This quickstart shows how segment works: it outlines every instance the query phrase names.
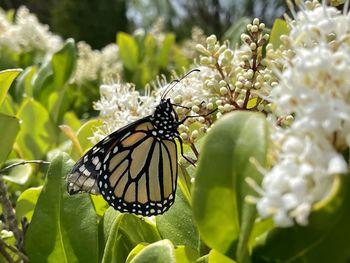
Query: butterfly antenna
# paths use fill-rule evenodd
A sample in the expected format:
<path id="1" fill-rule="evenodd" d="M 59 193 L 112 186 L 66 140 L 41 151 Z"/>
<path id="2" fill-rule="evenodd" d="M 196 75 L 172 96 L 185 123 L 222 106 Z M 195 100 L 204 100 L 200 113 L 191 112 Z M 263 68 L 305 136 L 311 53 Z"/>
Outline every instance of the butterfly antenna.
<path id="1" fill-rule="evenodd" d="M 194 72 L 200 72 L 200 70 L 198 69 L 193 69 L 188 72 L 182 77 L 180 79 L 176 79 L 170 82 L 168 86 L 161 97 L 161 99 L 164 99 L 166 96 L 176 85 L 177 84 Z"/>

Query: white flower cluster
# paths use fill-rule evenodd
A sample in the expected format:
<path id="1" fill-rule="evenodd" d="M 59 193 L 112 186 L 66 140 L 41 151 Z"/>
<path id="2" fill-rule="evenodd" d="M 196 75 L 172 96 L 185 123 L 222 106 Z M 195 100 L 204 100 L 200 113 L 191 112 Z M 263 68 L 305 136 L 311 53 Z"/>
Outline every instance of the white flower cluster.
<path id="1" fill-rule="evenodd" d="M 82 41 L 77 43 L 78 55 L 77 65 L 75 73 L 73 78 L 73 82 L 77 83 L 78 85 L 82 85 L 87 82 L 98 81 L 102 81 L 107 80 L 118 74 L 122 69 L 122 63 L 120 62 L 118 54 L 119 50 L 118 46 L 115 44 L 110 44 L 103 48 L 101 51 L 92 49 L 89 44 Z"/>
<path id="2" fill-rule="evenodd" d="M 155 102 L 156 104 L 155 97 L 150 96 L 148 91 L 145 95 L 141 95 L 132 84 L 117 83 L 109 85 L 100 85 L 100 94 L 101 96 L 99 101 L 95 103 L 95 109 L 100 111 L 100 116 L 105 122 L 104 127 L 95 134 L 95 140 L 99 141 L 107 135 L 128 124 L 134 121 L 153 113 Z"/>
<path id="3" fill-rule="evenodd" d="M 335 8 L 317 4 L 310 9 L 307 4 L 301 4 L 299 12 L 294 14 L 295 19 L 289 22 L 291 29 L 288 39 L 289 47 L 294 54 L 294 57 L 286 57 L 283 71 L 278 73 L 279 77 L 279 84 L 272 90 L 271 97 L 276 106 L 276 115 L 281 116 L 292 115 L 294 119 L 291 125 L 285 129 L 274 127 L 272 133 L 272 139 L 276 147 L 276 162 L 270 171 L 265 170 L 261 188 L 258 190 L 262 196 L 257 202 L 258 213 L 263 217 L 272 216 L 276 225 L 284 227 L 292 226 L 295 222 L 301 225 L 308 225 L 308 218 L 314 204 L 326 197 L 329 193 L 336 175 L 347 173 L 349 168 L 341 153 L 350 147 L 350 44 L 348 40 L 350 36 L 350 22 L 349 15 L 339 12 Z"/>
<path id="4" fill-rule="evenodd" d="M 50 54 L 54 53 L 62 47 L 62 39 L 58 36 L 53 34 L 49 31 L 49 27 L 40 23 L 35 15 L 31 14 L 26 7 L 22 6 L 17 10 L 16 15 L 13 22 L 10 22 L 6 16 L 5 12 L 0 12 L 0 46 L 4 46 L 16 52 L 22 53 L 37 50 L 46 52 Z"/>
<path id="5" fill-rule="evenodd" d="M 98 141 L 108 134 L 136 120 L 153 113 L 155 108 L 159 103 L 162 96 L 166 94 L 166 98 L 171 98 L 172 102 L 183 107 L 175 107 L 180 117 L 183 118 L 185 114 L 194 116 L 204 114 L 213 109 L 212 96 L 209 90 L 204 87 L 205 81 L 211 77 L 213 72 L 205 67 L 199 67 L 200 71 L 190 73 L 179 82 L 168 83 L 165 79 L 158 79 L 158 81 L 154 86 L 154 92 L 151 93 L 149 88 L 146 88 L 145 94 L 141 95 L 132 84 L 126 83 L 120 83 L 108 85 L 100 85 L 100 91 L 101 97 L 99 101 L 95 103 L 95 109 L 100 111 L 100 116 L 105 124 L 101 131 L 98 131 L 95 135 L 94 141 Z M 195 140 L 201 132 L 205 132 L 209 128 L 205 123 L 205 117 L 200 117 L 188 119 L 179 129 L 184 140 L 189 139 Z M 199 121 L 202 125 L 197 125 L 197 129 L 191 130 L 187 127 L 195 121 Z"/>

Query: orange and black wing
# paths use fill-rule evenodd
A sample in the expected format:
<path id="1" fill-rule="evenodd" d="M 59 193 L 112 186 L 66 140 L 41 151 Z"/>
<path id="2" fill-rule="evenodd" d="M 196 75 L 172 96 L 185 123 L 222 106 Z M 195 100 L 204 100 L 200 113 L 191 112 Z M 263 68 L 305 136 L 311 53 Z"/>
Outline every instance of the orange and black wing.
<path id="1" fill-rule="evenodd" d="M 132 213 L 145 216 L 161 214 L 168 210 L 174 201 L 177 182 L 177 148 L 174 139 L 162 139 L 155 134 L 153 125 L 149 118 L 147 117 L 127 126 L 109 135 L 95 146 L 81 158 L 73 168 L 68 177 L 68 192 L 72 194 L 80 192 L 100 193 L 109 204 L 119 211 Z"/>

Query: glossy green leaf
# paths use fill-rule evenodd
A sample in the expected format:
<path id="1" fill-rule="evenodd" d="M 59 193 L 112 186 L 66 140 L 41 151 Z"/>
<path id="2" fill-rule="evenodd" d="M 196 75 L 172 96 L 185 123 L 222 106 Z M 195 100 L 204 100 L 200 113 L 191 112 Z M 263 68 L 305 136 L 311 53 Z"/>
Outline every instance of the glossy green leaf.
<path id="1" fill-rule="evenodd" d="M 82 125 L 74 136 L 76 136 L 76 139 L 73 144 L 70 154 L 71 155 L 73 160 L 77 160 L 83 155 L 80 153 L 80 149 L 82 149 L 83 153 L 90 149 L 95 144 L 91 141 L 91 137 L 93 137 L 94 133 L 103 123 L 102 121 L 97 119 L 93 119 L 88 121 Z M 80 148 L 75 145 L 75 143 L 79 143 L 80 147 Z"/>
<path id="2" fill-rule="evenodd" d="M 323 263 L 334 262 L 348 262 L 350 259 L 350 252 L 349 248 L 350 238 L 350 211 L 349 207 L 350 199 L 350 180 L 348 175 L 339 176 L 336 178 L 331 191 L 327 198 L 316 205 L 314 210 L 309 217 L 309 222 L 307 226 L 295 226 L 287 228 L 276 228 L 272 230 L 266 235 L 262 236 L 257 242 L 255 249 L 253 251 L 253 262 L 311 262 Z"/>
<path id="3" fill-rule="evenodd" d="M 174 245 L 184 245 L 189 247 L 197 251 L 197 256 L 199 256 L 198 252 L 199 246 L 199 234 L 193 220 L 192 210 L 189 204 L 183 195 L 180 189 L 177 189 L 176 197 L 174 205 L 165 213 L 156 217 L 156 224 L 159 231 L 163 239 L 167 239 L 171 240 Z"/>
<path id="4" fill-rule="evenodd" d="M 156 263 L 175 263 L 176 261 L 175 259 L 174 248 L 173 244 L 168 240 L 162 240 L 157 242 L 156 242 L 147 246 L 138 253 L 130 262 L 131 263 L 151 263 L 149 262 Z"/>
<path id="5" fill-rule="evenodd" d="M 125 67 L 129 70 L 134 70 L 137 68 L 139 61 L 139 52 L 137 44 L 135 40 L 131 35 L 121 32 L 117 34 L 117 44 L 119 48 L 119 55 Z"/>
<path id="6" fill-rule="evenodd" d="M 21 194 L 18 198 L 16 204 L 16 218 L 19 223 L 23 218 L 25 218 L 30 222 L 32 218 L 36 204 L 42 189 L 42 185 L 38 187 L 34 187 L 27 189 L 23 192 Z"/>
<path id="7" fill-rule="evenodd" d="M 86 151 L 92 147 L 94 145 L 90 138 L 93 137 L 94 132 L 97 131 L 98 127 L 100 127 L 103 123 L 102 121 L 97 119 L 92 119 L 94 120 L 90 120 L 83 124 L 81 127 L 77 132 L 77 136 L 81 146 L 84 151 Z"/>
<path id="8" fill-rule="evenodd" d="M 48 109 L 53 121 L 56 123 L 60 122 L 63 116 L 65 108 L 62 108 L 63 100 L 67 87 L 68 81 L 73 74 L 76 63 L 76 52 L 74 40 L 68 39 L 60 50 L 53 54 L 52 57 L 47 59 L 39 69 L 37 73 L 33 77 L 33 96 Z"/>
<path id="9" fill-rule="evenodd" d="M 82 125 L 81 121 L 79 119 L 74 112 L 67 112 L 64 114 L 63 121 L 64 119 L 64 124 L 69 126 L 70 127 L 74 130 L 79 130 Z"/>
<path id="10" fill-rule="evenodd" d="M 288 35 L 289 33 L 289 29 L 285 20 L 280 19 L 276 19 L 274 23 L 271 31 L 269 43 L 271 43 L 275 49 L 279 48 L 279 47 L 282 43 L 280 39 L 281 35 Z"/>
<path id="11" fill-rule="evenodd" d="M 263 115 L 249 112 L 236 112 L 226 115 L 218 121 L 207 135 L 202 147 L 193 190 L 193 206 L 194 216 L 199 228 L 202 239 L 212 248 L 241 262 L 248 260 L 248 244 L 256 214 L 255 206 L 245 202 L 245 197 L 256 193 L 245 183 L 245 178 L 249 177 L 259 182 L 261 176 L 251 162 L 252 158 L 264 167 L 267 148 L 267 124 Z"/>
<path id="12" fill-rule="evenodd" d="M 4 100 L 1 106 L 0 107 L 0 113 L 2 113 L 6 115 L 16 115 L 17 109 L 17 105 L 12 98 L 8 93 Z"/>
<path id="13" fill-rule="evenodd" d="M 27 68 L 20 74 L 16 80 L 15 90 L 14 94 L 16 102 L 21 102 L 26 96 L 28 97 L 32 97 L 33 95 L 32 79 L 37 70 L 37 66 L 32 66 Z"/>
<path id="14" fill-rule="evenodd" d="M 50 119 L 49 114 L 45 108 L 41 104 L 36 101 L 32 99 L 26 99 L 22 104 L 18 112 L 17 116 L 21 121 L 21 129 L 19 133 L 16 141 L 20 149 L 22 159 L 43 159 L 50 148 L 52 146 L 56 143 L 57 137 L 57 131 L 55 127 L 52 123 Z"/>
<path id="15" fill-rule="evenodd" d="M 250 238 L 249 244 L 249 248 L 251 251 L 254 246 L 255 246 L 257 238 L 265 234 L 269 231 L 274 228 L 274 224 L 272 218 L 266 218 L 268 219 L 264 219 L 256 220 L 254 224 Z"/>
<path id="16" fill-rule="evenodd" d="M 176 246 L 174 249 L 174 253 L 175 261 L 173 262 L 182 263 L 191 263 L 195 262 L 198 256 L 198 255 L 197 251 L 192 250 L 192 249 L 185 246 Z M 145 248 L 150 245 L 144 244 L 139 244 L 131 251 L 126 261 L 126 263 L 134 262 L 133 259 Z M 167 240 L 162 240 L 165 241 L 169 241 Z M 158 259 L 161 260 L 161 258 Z"/>
<path id="17" fill-rule="evenodd" d="M 54 54 L 51 61 L 54 78 L 55 87 L 61 87 L 61 88 L 68 82 L 72 75 L 74 71 L 76 64 L 76 50 L 75 43 L 73 39 L 68 39 L 60 50 Z"/>
<path id="18" fill-rule="evenodd" d="M 195 261 L 198 257 L 198 252 L 195 250 L 186 246 L 180 245 L 182 246 L 176 246 L 174 251 L 175 255 L 176 262 L 179 263 L 190 263 L 195 262 Z"/>
<path id="19" fill-rule="evenodd" d="M 175 41 L 175 35 L 173 34 L 167 34 L 164 39 L 162 44 L 160 48 L 158 56 L 157 61 L 158 66 L 161 67 L 165 68 L 167 67 L 169 63 L 169 59 L 171 58 L 171 49 Z"/>
<path id="20" fill-rule="evenodd" d="M 114 223 L 115 225 L 118 215 L 122 214 L 120 212 L 116 210 L 111 207 L 109 207 L 105 212 L 102 219 L 100 220 L 99 227 L 99 245 L 100 249 L 99 249 L 101 257 L 100 257 L 102 260 L 103 253 L 105 248 L 105 244 L 106 244 L 112 229 Z"/>
<path id="21" fill-rule="evenodd" d="M 22 70 L 20 69 L 8 69 L 10 70 L 6 70 L 0 71 L 0 107 L 3 102 L 11 85 L 14 80 L 19 74 Z"/>
<path id="22" fill-rule="evenodd" d="M 12 149 L 13 144 L 20 129 L 19 121 L 16 117 L 3 114 L 0 113 L 0 129 L 1 133 L 0 140 L 0 164 L 1 164 L 6 160 Z"/>
<path id="23" fill-rule="evenodd" d="M 101 217 L 103 216 L 106 211 L 109 207 L 108 203 L 105 201 L 102 195 L 91 195 L 91 198 L 97 215 Z"/>
<path id="24" fill-rule="evenodd" d="M 51 64 L 51 60 L 47 59 L 42 63 L 42 65 L 41 66 L 32 77 L 32 85 L 33 97 L 37 100 L 41 102 L 42 104 L 47 105 L 48 98 L 50 93 L 51 93 L 54 88 L 53 83 L 53 72 Z"/>
<path id="25" fill-rule="evenodd" d="M 5 173 L 3 177 L 6 181 L 14 183 L 19 185 L 23 185 L 27 183 L 30 178 L 32 174 L 32 169 L 33 171 L 31 164 L 23 164 L 12 168 Z M 4 165 L 5 167 L 13 164 L 22 162 L 25 160 L 19 159 L 10 159 L 12 160 L 7 160 Z"/>
<path id="26" fill-rule="evenodd" d="M 126 263 L 130 263 L 133 258 L 143 249 L 148 245 L 144 243 L 140 243 L 142 244 L 138 244 L 129 254 L 125 262 Z"/>
<path id="27" fill-rule="evenodd" d="M 52 58 L 51 63 L 53 74 L 53 85 L 56 91 L 50 95 L 49 106 L 49 112 L 55 123 L 59 123 L 62 119 L 66 108 L 62 107 L 65 94 L 67 88 L 67 84 L 73 73 L 76 65 L 76 52 L 75 43 L 73 39 L 68 39 L 63 47 L 59 51 L 54 54 Z"/>
<path id="28" fill-rule="evenodd" d="M 208 263 L 234 263 L 237 262 L 228 257 L 220 253 L 214 249 L 212 249 L 209 254 L 208 257 Z"/>
<path id="29" fill-rule="evenodd" d="M 66 177 L 73 165 L 67 155 L 60 154 L 52 162 L 49 168 L 46 180 L 37 202 L 31 223 L 27 231 L 25 241 L 26 250 L 31 262 L 98 262 L 98 245 L 97 222 L 96 214 L 89 195 L 85 194 L 70 196 L 67 194 Z"/>
<path id="30" fill-rule="evenodd" d="M 102 262 L 125 262 L 126 259 L 131 250 L 138 244 L 142 242 L 152 243 L 160 240 L 159 234 L 155 226 L 146 219 L 138 217 L 132 214 L 123 214 L 115 212 L 109 212 L 110 209 L 115 210 L 111 208 L 106 211 L 106 222 L 104 228 L 105 230 L 107 225 L 109 230 L 109 231 L 104 230 L 104 234 L 107 239 L 104 251 Z M 111 220 L 110 216 L 115 217 Z"/>

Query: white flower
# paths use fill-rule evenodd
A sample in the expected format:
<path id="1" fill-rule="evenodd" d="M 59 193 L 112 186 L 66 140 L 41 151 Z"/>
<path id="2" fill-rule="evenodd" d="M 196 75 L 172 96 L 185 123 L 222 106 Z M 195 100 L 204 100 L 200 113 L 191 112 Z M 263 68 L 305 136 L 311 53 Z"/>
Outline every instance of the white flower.
<path id="1" fill-rule="evenodd" d="M 314 132 L 307 134 L 304 129 L 301 133 L 293 130 L 278 131 L 283 134 L 275 144 L 280 145 L 280 149 L 277 161 L 271 170 L 264 172 L 264 177 L 260 191 L 263 197 L 257 201 L 257 207 L 258 211 L 262 217 L 273 216 L 276 224 L 280 226 L 290 226 L 294 219 L 300 224 L 307 224 L 307 219 L 311 210 L 312 204 L 325 198 L 331 189 L 333 180 L 336 174 L 347 172 L 347 165 L 342 156 L 335 151 L 330 143 L 324 137 L 314 138 Z M 288 214 L 290 220 L 285 219 Z"/>
<path id="2" fill-rule="evenodd" d="M 295 20 L 289 22 L 291 31 L 288 37 L 290 52 L 283 57 L 284 62 L 283 69 L 277 73 L 279 80 L 279 84 L 273 88 L 270 97 L 275 105 L 277 116 L 293 115 L 293 122 L 286 128 L 277 128 L 272 124 L 271 142 L 276 146 L 273 148 L 275 159 L 271 170 L 263 172 L 264 177 L 259 192 L 261 197 L 257 202 L 258 213 L 263 217 L 272 216 L 276 225 L 284 227 L 291 226 L 295 222 L 301 225 L 307 225 L 309 216 L 315 203 L 324 199 L 329 193 L 337 174 L 344 174 L 348 172 L 349 167 L 341 152 L 349 148 L 350 117 L 350 44 L 347 40 L 350 36 L 350 20 L 348 14 L 343 14 L 331 7 L 317 5 L 312 10 L 301 4 L 301 11 L 294 14 Z"/>
<path id="3" fill-rule="evenodd" d="M 293 40 L 295 45 L 306 46 L 313 46 L 317 45 L 321 41 L 328 41 L 330 35 L 339 39 L 349 32 L 350 27 L 349 22 L 350 17 L 346 15 L 342 15 L 336 8 L 324 5 L 318 5 L 313 9 L 309 9 L 301 4 L 300 6 L 301 10 L 295 16 L 295 20 L 290 22 L 291 31 L 289 37 Z"/>
<path id="4" fill-rule="evenodd" d="M 178 104 L 179 103 L 185 106 L 188 104 L 194 105 L 196 100 L 200 103 L 204 102 L 208 102 L 213 99 L 212 91 L 204 85 L 205 81 L 212 78 L 216 73 L 212 70 L 206 67 L 199 67 L 198 71 L 191 73 L 184 78 L 172 88 L 172 90 L 168 93 L 169 97 L 174 98 L 179 98 Z M 157 90 L 157 96 L 161 97 L 164 92 L 169 88 L 167 84 L 163 84 L 161 88 Z"/>
<path id="5" fill-rule="evenodd" d="M 49 31 L 49 27 L 40 23 L 35 15 L 31 14 L 27 8 L 22 6 L 17 10 L 15 18 L 13 23 L 9 23 L 6 18 L 6 14 L 2 13 L 0 15 L 0 44 L 5 46 L 14 51 L 19 52 L 27 52 L 35 50 L 43 51 L 51 54 L 59 50 L 62 46 L 62 39 L 58 36 L 53 34 Z"/>
<path id="6" fill-rule="evenodd" d="M 87 82 L 98 81 L 103 81 L 107 80 L 117 74 L 122 70 L 122 65 L 119 59 L 118 53 L 119 49 L 116 44 L 110 44 L 103 48 L 101 51 L 97 50 L 93 50 L 90 45 L 82 41 L 77 43 L 78 53 L 77 67 L 72 81 L 79 85 L 83 85 Z"/>
<path id="7" fill-rule="evenodd" d="M 155 105 L 155 98 L 146 93 L 145 95 L 141 95 L 135 88 L 132 84 L 115 83 L 110 85 L 100 85 L 100 91 L 101 97 L 99 101 L 95 103 L 95 109 L 100 111 L 100 117 L 105 121 L 105 125 L 102 130 L 98 131 L 95 135 L 97 139 L 101 139 L 108 134 L 113 132 L 122 127 L 134 121 L 153 113 Z"/>

